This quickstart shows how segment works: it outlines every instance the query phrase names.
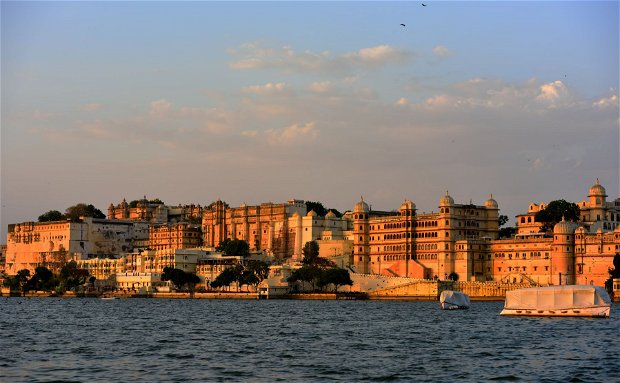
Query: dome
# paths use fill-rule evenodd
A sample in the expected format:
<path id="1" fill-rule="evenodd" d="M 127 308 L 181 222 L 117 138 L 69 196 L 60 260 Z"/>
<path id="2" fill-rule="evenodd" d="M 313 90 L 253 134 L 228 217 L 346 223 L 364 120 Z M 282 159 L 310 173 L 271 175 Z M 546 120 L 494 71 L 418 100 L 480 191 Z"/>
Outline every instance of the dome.
<path id="1" fill-rule="evenodd" d="M 292 215 L 292 217 L 296 218 L 299 217 L 300 217 L 300 216 L 299 212 L 295 211 Z"/>
<path id="2" fill-rule="evenodd" d="M 606 196 L 606 191 L 604 187 L 599 183 L 599 179 L 597 177 L 596 182 L 596 184 L 592 186 L 589 190 L 589 196 Z"/>
<path id="3" fill-rule="evenodd" d="M 361 200 L 355 205 L 354 212 L 369 212 L 370 210 L 369 206 L 368 204 L 364 202 L 363 197 L 361 197 Z"/>
<path id="4" fill-rule="evenodd" d="M 555 225 L 553 230 L 554 234 L 573 234 L 576 228 L 575 224 L 569 221 L 566 221 L 563 217 L 562 221 L 559 222 Z"/>
<path id="5" fill-rule="evenodd" d="M 335 212 L 334 214 L 333 211 L 330 210 L 326 215 L 325 217 L 328 218 L 336 218 Z"/>
<path id="6" fill-rule="evenodd" d="M 494 200 L 492 194 L 491 194 L 490 198 L 486 201 L 485 202 L 485 207 L 489 209 L 498 209 L 498 204 L 496 200 Z"/>
<path id="7" fill-rule="evenodd" d="M 412 202 L 409 200 L 405 200 L 402 204 L 400 208 L 400 210 L 414 210 L 416 209 L 416 205 Z"/>
<path id="8" fill-rule="evenodd" d="M 453 199 L 448 193 L 448 191 L 446 191 L 446 193 L 440 200 L 439 206 L 449 206 L 454 204 L 454 200 Z"/>
<path id="9" fill-rule="evenodd" d="M 308 212 L 307 215 L 309 217 L 316 217 L 318 214 L 313 210 L 312 210 Z"/>

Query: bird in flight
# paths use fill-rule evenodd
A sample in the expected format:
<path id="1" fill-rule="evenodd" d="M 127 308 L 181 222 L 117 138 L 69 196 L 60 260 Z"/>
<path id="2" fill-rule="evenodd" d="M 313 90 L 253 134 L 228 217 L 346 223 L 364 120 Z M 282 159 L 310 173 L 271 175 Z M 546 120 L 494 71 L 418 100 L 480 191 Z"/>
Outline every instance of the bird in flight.
<path id="1" fill-rule="evenodd" d="M 401 23 L 400 25 L 404 27 L 407 26 L 405 24 Z"/>
<path id="2" fill-rule="evenodd" d="M 421 4 L 424 8 L 425 7 L 428 5 L 423 3 Z"/>

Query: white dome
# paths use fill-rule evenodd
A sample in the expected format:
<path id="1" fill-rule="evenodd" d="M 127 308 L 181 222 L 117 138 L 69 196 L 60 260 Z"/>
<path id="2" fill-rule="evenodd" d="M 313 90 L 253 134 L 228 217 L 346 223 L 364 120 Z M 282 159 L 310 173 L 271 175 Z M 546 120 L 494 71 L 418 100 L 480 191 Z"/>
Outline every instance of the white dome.
<path id="1" fill-rule="evenodd" d="M 401 205 L 400 210 L 414 210 L 416 209 L 416 205 L 412 202 L 409 200 L 405 200 Z"/>
<path id="2" fill-rule="evenodd" d="M 498 204 L 496 200 L 494 200 L 492 194 L 491 194 L 490 198 L 486 201 L 485 202 L 485 207 L 491 209 L 498 209 Z"/>
<path id="3" fill-rule="evenodd" d="M 596 184 L 592 186 L 589 190 L 589 196 L 606 196 L 606 192 L 605 188 L 601 185 L 600 184 L 598 178 L 596 180 Z"/>
<path id="4" fill-rule="evenodd" d="M 440 200 L 439 206 L 441 207 L 444 206 L 449 206 L 454 205 L 454 201 L 452 197 L 448 194 L 448 191 L 446 191 L 446 193 Z"/>
<path id="5" fill-rule="evenodd" d="M 563 217 L 562 221 L 559 222 L 555 225 L 553 230 L 554 234 L 573 234 L 576 228 L 575 224 L 569 221 L 566 221 Z"/>
<path id="6" fill-rule="evenodd" d="M 354 212 L 369 212 L 370 210 L 369 205 L 363 201 L 363 196 L 360 201 L 355 205 Z"/>

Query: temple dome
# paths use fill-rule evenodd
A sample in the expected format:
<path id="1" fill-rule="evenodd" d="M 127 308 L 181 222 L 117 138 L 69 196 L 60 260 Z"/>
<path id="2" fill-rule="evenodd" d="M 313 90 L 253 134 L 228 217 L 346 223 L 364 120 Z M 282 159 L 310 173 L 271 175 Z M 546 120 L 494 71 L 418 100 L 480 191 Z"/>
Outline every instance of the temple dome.
<path id="1" fill-rule="evenodd" d="M 589 190 L 589 196 L 606 196 L 606 192 L 605 188 L 601 185 L 600 184 L 598 178 L 596 180 L 596 184 L 592 186 Z"/>
<path id="2" fill-rule="evenodd" d="M 400 210 L 414 210 L 416 209 L 416 205 L 411 201 L 407 199 L 401 205 Z"/>
<path id="3" fill-rule="evenodd" d="M 369 206 L 365 201 L 364 203 L 363 196 L 360 201 L 355 205 L 354 212 L 369 212 L 370 210 Z"/>
<path id="4" fill-rule="evenodd" d="M 336 218 L 335 212 L 334 214 L 333 211 L 330 210 L 326 215 L 325 217 L 328 218 Z"/>
<path id="5" fill-rule="evenodd" d="M 307 214 L 308 217 L 316 217 L 318 215 L 314 210 L 310 210 Z"/>
<path id="6" fill-rule="evenodd" d="M 554 234 L 573 234 L 577 226 L 574 222 L 566 221 L 563 217 L 562 221 L 559 222 L 555 225 L 553 230 Z"/>
<path id="7" fill-rule="evenodd" d="M 485 207 L 491 209 L 498 209 L 498 204 L 496 200 L 494 200 L 492 194 L 491 194 L 490 198 L 486 201 L 485 202 Z"/>
<path id="8" fill-rule="evenodd" d="M 448 194 L 448 191 L 446 191 L 446 193 L 440 200 L 439 206 L 441 207 L 444 206 L 449 206 L 454 205 L 454 201 L 452 197 Z"/>

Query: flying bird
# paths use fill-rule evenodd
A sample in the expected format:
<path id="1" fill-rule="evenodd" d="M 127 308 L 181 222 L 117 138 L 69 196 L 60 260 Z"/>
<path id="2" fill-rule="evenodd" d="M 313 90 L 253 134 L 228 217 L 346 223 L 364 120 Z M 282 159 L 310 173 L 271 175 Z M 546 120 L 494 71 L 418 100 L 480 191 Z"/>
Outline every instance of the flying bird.
<path id="1" fill-rule="evenodd" d="M 423 3 L 421 4 L 424 8 L 425 7 L 428 5 Z"/>
<path id="2" fill-rule="evenodd" d="M 407 26 L 405 24 L 401 23 L 400 25 L 404 27 Z"/>

